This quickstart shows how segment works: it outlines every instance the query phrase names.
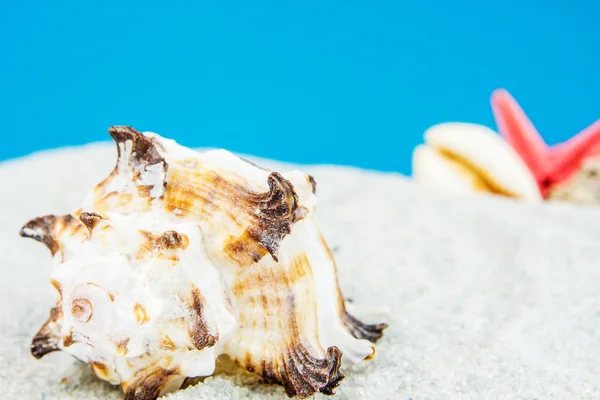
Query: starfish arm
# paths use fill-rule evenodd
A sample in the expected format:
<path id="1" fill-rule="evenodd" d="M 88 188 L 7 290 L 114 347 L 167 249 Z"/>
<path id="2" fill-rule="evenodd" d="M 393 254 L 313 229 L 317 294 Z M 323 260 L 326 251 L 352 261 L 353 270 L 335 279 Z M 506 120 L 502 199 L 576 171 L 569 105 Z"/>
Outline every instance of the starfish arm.
<path id="1" fill-rule="evenodd" d="M 600 120 L 597 121 L 567 141 L 553 147 L 550 156 L 553 162 L 552 168 L 550 172 L 553 182 L 558 183 L 565 181 L 580 169 L 583 162 L 586 158 L 600 157 Z"/>
<path id="2" fill-rule="evenodd" d="M 538 183 L 545 179 L 545 175 L 548 168 L 549 158 L 549 148 L 522 109 L 513 97 L 505 89 L 497 89 L 492 93 L 491 100 L 492 109 L 499 132 L 502 136 L 513 148 L 521 157 L 536 179 Z"/>

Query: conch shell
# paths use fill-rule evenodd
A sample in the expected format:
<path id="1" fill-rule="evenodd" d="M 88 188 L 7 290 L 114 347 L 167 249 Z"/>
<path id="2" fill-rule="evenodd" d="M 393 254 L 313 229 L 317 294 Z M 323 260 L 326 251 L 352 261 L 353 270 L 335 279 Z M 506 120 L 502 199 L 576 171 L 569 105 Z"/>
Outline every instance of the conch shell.
<path id="1" fill-rule="evenodd" d="M 413 179 L 422 185 L 452 194 L 460 194 L 476 192 L 488 193 L 535 202 L 541 202 L 542 198 L 534 177 L 517 153 L 502 138 L 489 128 L 481 125 L 465 123 L 443 123 L 429 128 L 425 133 L 425 144 L 417 146 L 413 153 Z"/>
<path id="2" fill-rule="evenodd" d="M 339 368 L 374 356 L 374 342 L 381 337 L 386 324 L 368 325 L 348 314 L 337 280 L 336 263 L 313 218 L 316 201 L 314 178 L 296 171 L 283 174 L 264 170 L 222 149 L 198 153 L 152 133 L 140 133 L 131 127 L 117 126 L 108 129 L 118 148 L 118 164 L 111 174 L 95 187 L 79 209 L 68 215 L 39 217 L 24 225 L 21 234 L 46 244 L 53 256 L 52 285 L 56 288 L 57 300 L 47 321 L 34 338 L 30 349 L 36 358 L 59 349 L 88 364 L 99 378 L 122 387 L 126 399 L 147 400 L 179 388 L 185 378 L 211 375 L 218 355 L 226 354 L 242 367 L 261 375 L 264 381 L 283 385 L 288 396 L 308 397 L 317 392 L 332 394 L 344 376 Z"/>

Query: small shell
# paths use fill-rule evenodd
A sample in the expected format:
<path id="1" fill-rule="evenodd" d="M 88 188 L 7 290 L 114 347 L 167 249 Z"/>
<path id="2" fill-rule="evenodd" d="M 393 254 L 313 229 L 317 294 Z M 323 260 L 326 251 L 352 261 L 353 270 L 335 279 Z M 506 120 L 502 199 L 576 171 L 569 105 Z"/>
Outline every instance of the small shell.
<path id="1" fill-rule="evenodd" d="M 319 391 L 330 395 L 343 377 L 340 365 L 358 362 L 374 355 L 374 342 L 381 337 L 385 324 L 365 325 L 347 312 L 337 280 L 335 261 L 315 223 L 314 214 L 316 184 L 313 178 L 297 171 L 282 174 L 267 171 L 222 150 L 198 153 L 152 133 L 142 134 L 129 127 L 112 127 L 109 131 L 117 143 L 118 161 L 113 172 L 93 189 L 80 210 L 63 217 L 49 216 L 35 219 L 24 227 L 21 234 L 47 244 L 56 261 L 50 278 L 61 297 L 32 344 L 32 353 L 38 358 L 51 351 L 62 350 L 89 364 L 98 377 L 123 387 L 126 399 L 151 399 L 180 387 L 185 378 L 212 375 L 217 355 L 226 354 L 244 368 L 260 374 L 266 382 L 282 384 L 288 396 L 308 397 Z"/>
<path id="2" fill-rule="evenodd" d="M 509 145 L 493 131 L 481 125 L 462 123 L 446 123 L 431 127 L 425 134 L 426 144 L 416 147 L 413 156 L 413 176 L 416 181 L 426 186 L 443 190 L 452 194 L 459 194 L 473 192 L 485 192 L 539 203 L 542 199 L 534 178 L 524 163 Z"/>
<path id="3" fill-rule="evenodd" d="M 600 158 L 585 160 L 579 171 L 576 173 L 566 182 L 551 188 L 548 199 L 552 200 L 567 201 L 582 204 L 600 204 Z"/>

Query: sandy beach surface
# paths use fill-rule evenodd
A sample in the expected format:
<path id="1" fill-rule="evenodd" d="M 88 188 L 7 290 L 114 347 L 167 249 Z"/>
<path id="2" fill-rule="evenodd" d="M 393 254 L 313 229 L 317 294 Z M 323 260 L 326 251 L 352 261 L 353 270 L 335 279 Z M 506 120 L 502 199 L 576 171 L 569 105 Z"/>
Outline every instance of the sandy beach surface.
<path id="1" fill-rule="evenodd" d="M 420 188 L 402 176 L 334 166 L 301 166 L 317 179 L 319 203 L 316 218 L 338 261 L 342 290 L 355 307 L 390 307 L 385 319 L 389 326 L 374 359 L 344 370 L 346 375 L 333 399 L 600 399 L 600 208 L 572 206 L 565 204 L 526 205 L 504 199 L 479 196 L 448 198 Z M 19 228 L 32 217 L 70 212 L 77 207 L 88 189 L 111 171 L 116 158 L 114 145 L 108 143 L 45 152 L 0 164 L 0 372 L 0 399 L 122 399 L 121 390 L 97 379 L 86 365 L 58 351 L 36 361 L 29 352 L 30 341 L 47 317 L 53 301 L 53 289 L 49 283 L 50 255 L 44 245 L 18 237 Z M 196 385 L 166 397 L 171 400 L 212 399 L 287 399 L 282 388 L 260 384 L 251 374 L 222 372 Z M 267 166 L 281 170 L 292 169 L 289 165 L 267 162 Z"/>

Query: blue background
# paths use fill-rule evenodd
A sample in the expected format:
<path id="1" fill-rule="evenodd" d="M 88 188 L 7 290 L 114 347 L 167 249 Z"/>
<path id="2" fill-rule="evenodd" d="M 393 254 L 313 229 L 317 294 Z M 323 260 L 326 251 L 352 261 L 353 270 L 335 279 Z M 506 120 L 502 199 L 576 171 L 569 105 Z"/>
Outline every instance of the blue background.
<path id="1" fill-rule="evenodd" d="M 495 127 L 488 101 L 493 88 L 506 87 L 517 99 L 549 142 L 563 141 L 600 117 L 599 99 L 600 1 L 482 1 L 478 0 L 436 1 L 365 1 L 361 2 L 309 1 L 245 1 L 184 3 L 175 1 L 117 2 L 3 2 L 0 6 L 0 159 L 14 158 L 41 149 L 108 139 L 107 126 L 123 123 L 173 138 L 185 145 L 197 147 L 223 147 L 234 151 L 302 163 L 333 163 L 409 173 L 412 148 L 422 140 L 422 132 L 432 124 L 452 120 L 476 122 Z"/>

